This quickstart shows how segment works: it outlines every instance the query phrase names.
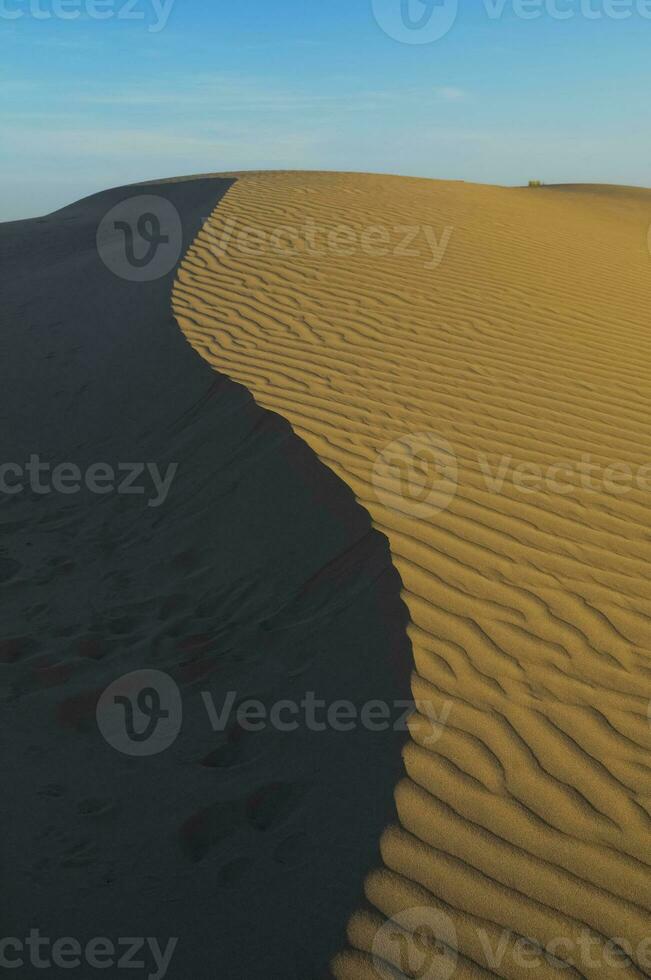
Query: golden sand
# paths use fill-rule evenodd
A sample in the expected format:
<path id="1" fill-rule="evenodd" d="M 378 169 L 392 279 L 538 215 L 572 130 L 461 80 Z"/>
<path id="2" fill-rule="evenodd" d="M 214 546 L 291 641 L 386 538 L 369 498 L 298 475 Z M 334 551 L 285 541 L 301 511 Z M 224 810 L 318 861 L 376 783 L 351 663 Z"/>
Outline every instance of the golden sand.
<path id="1" fill-rule="evenodd" d="M 450 975 L 443 959 L 436 974 L 416 968 L 416 954 L 381 938 L 385 918 L 413 908 L 438 910 L 455 931 L 456 975 L 628 977 L 648 975 L 651 895 L 651 659 L 650 518 L 651 510 L 651 260 L 647 246 L 651 191 L 605 187 L 517 189 L 370 175 L 303 173 L 242 174 L 201 232 L 180 270 L 173 298 L 177 318 L 188 340 L 214 367 L 250 388 L 259 404 L 281 414 L 355 494 L 389 541 L 411 617 L 415 698 L 421 703 L 405 753 L 405 777 L 396 788 L 397 820 L 382 839 L 383 866 L 364 885 L 370 905 L 349 922 L 349 945 L 332 966 L 337 978 Z M 522 936 L 548 949 L 532 969 L 524 964 Z"/>

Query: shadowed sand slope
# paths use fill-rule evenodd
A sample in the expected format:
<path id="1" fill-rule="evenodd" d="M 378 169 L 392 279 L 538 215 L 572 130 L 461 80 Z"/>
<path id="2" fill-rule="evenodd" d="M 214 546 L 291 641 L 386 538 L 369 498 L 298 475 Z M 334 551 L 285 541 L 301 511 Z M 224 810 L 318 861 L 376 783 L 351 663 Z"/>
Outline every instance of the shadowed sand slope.
<path id="1" fill-rule="evenodd" d="M 144 460 L 178 467 L 166 499 L 151 507 L 152 486 L 145 495 L 38 492 L 27 484 L 20 493 L 0 492 L 0 785 L 0 937 L 73 937 L 84 946 L 95 938 L 156 937 L 163 952 L 177 939 L 167 980 L 264 979 L 317 980 L 345 941 L 345 923 L 361 898 L 363 878 L 379 859 L 379 837 L 395 810 L 393 788 L 400 774 L 405 732 L 316 731 L 303 714 L 280 714 L 281 724 L 241 724 L 235 713 L 243 701 L 299 706 L 308 694 L 329 705 L 344 698 L 360 705 L 371 699 L 409 698 L 410 653 L 405 628 L 407 617 L 388 547 L 350 491 L 278 417 L 256 405 L 246 389 L 213 372 L 184 339 L 172 315 L 170 297 L 176 271 L 146 283 L 114 276 L 100 259 L 95 243 L 98 226 L 110 209 L 126 200 L 137 218 L 142 194 L 155 196 L 179 215 L 186 249 L 231 182 L 213 178 L 122 188 L 100 194 L 41 219 L 0 225 L 2 414 L 0 464 L 24 464 L 35 453 L 48 465 L 129 465 Z M 95 714 L 100 697 L 117 679 L 143 669 L 167 676 L 160 702 L 179 730 L 168 750 L 137 756 L 102 738 Z M 66 964 L 45 970 L 49 978 L 71 976 Z M 105 978 L 125 977 L 116 963 L 100 971 Z M 27 963 L 19 976 L 37 976 Z"/>
<path id="2" fill-rule="evenodd" d="M 349 922 L 350 949 L 334 963 L 339 978 L 419 975 L 412 952 L 377 935 L 382 922 L 408 908 L 438 910 L 454 931 L 448 947 L 459 949 L 456 976 L 530 976 L 517 940 L 526 936 L 548 951 L 538 959 L 535 976 L 643 976 L 649 971 L 651 800 L 649 701 L 651 694 L 650 500 L 651 267 L 646 241 L 651 192 L 603 188 L 514 189 L 365 175 L 277 173 L 246 175 L 233 186 L 186 256 L 174 291 L 176 317 L 192 345 L 214 366 L 251 389 L 258 403 L 283 415 L 329 467 L 348 484 L 387 537 L 403 583 L 415 664 L 413 691 L 420 703 L 396 793 L 399 821 L 382 836 L 383 865 L 365 881 L 369 905 Z"/>

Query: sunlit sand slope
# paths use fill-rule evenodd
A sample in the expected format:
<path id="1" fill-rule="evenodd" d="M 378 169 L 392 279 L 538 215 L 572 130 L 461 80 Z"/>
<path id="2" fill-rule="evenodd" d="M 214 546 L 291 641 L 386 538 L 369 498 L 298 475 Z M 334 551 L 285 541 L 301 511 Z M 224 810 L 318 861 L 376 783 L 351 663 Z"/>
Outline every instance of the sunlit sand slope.
<path id="1" fill-rule="evenodd" d="M 420 706 L 405 755 L 405 777 L 396 789 L 398 819 L 381 841 L 384 864 L 365 884 L 369 907 L 351 917 L 350 947 L 333 966 L 339 978 L 485 976 L 644 976 L 649 974 L 651 822 L 651 611 L 649 518 L 651 514 L 651 265 L 645 233 L 651 216 L 651 192 L 614 188 L 511 189 L 380 176 L 279 173 L 244 175 L 234 185 L 188 253 L 175 287 L 175 312 L 186 337 L 213 366 L 248 386 L 260 404 L 282 414 L 354 493 L 389 540 L 410 613 L 415 667 L 413 689 Z M 442 920 L 451 931 L 433 967 L 421 960 L 423 936 L 409 948 L 380 926 L 406 909 L 416 909 L 404 929 Z M 523 952 L 522 936 L 541 947 Z"/>

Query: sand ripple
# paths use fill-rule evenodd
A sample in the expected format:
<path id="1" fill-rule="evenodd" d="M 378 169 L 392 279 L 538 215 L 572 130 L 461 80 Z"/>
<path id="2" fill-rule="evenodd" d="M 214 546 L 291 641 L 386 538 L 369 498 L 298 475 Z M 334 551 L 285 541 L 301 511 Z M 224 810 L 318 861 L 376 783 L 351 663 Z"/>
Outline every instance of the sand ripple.
<path id="1" fill-rule="evenodd" d="M 390 943 L 381 953 L 396 969 L 378 963 L 378 931 L 389 917 L 411 908 L 440 910 L 453 924 L 459 953 L 455 976 L 530 976 L 517 940 L 528 937 L 549 951 L 536 962 L 535 977 L 649 975 L 651 815 L 651 597 L 649 592 L 651 471 L 650 359 L 651 265 L 646 243 L 651 193 L 616 188 L 512 189 L 377 176 L 279 173 L 244 175 L 229 191 L 186 257 L 174 291 L 176 317 L 190 342 L 211 364 L 251 389 L 258 403 L 282 415 L 346 484 L 388 537 L 410 614 L 415 668 L 413 689 L 420 706 L 405 755 L 405 777 L 396 789 L 397 820 L 381 841 L 384 864 L 365 883 L 368 904 L 349 924 L 350 947 L 333 965 L 337 978 L 450 974 L 420 972 Z M 421 229 L 409 245 L 401 225 Z M 328 242 L 326 231 L 342 225 L 349 229 Z"/>

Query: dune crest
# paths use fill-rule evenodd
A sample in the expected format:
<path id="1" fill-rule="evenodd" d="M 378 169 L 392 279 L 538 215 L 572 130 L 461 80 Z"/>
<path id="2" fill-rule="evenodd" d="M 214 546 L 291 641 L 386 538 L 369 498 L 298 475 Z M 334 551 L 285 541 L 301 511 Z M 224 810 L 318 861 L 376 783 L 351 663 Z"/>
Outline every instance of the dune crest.
<path id="1" fill-rule="evenodd" d="M 530 976 L 518 942 L 527 937 L 543 948 L 534 976 L 634 977 L 648 975 L 651 893 L 651 723 L 651 624 L 650 569 L 651 431 L 648 402 L 651 373 L 651 264 L 646 241 L 651 191 L 599 188 L 516 189 L 356 174 L 278 173 L 241 175 L 199 235 L 179 271 L 174 293 L 176 318 L 189 341 L 216 368 L 248 387 L 259 404 L 284 416 L 327 465 L 349 485 L 387 538 L 404 586 L 415 665 L 413 691 L 421 710 L 413 719 L 403 779 L 396 788 L 397 822 L 382 838 L 383 866 L 365 882 L 369 907 L 352 916 L 348 949 L 333 966 L 337 978 L 417 975 L 398 944 L 378 942 L 385 919 L 411 909 L 435 909 L 454 927 L 455 976 Z"/>

